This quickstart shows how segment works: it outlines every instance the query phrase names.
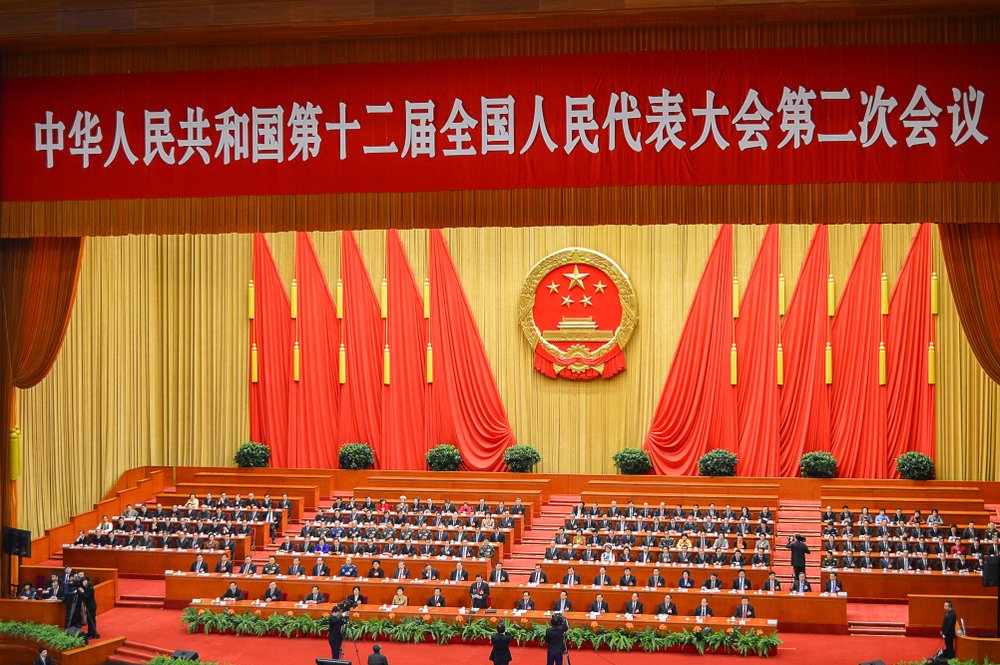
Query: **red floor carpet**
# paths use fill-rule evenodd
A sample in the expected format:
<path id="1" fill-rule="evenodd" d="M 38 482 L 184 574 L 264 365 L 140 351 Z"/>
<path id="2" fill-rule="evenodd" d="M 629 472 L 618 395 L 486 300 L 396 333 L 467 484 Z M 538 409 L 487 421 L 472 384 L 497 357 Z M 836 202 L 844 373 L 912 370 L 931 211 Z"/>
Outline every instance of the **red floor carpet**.
<path id="1" fill-rule="evenodd" d="M 240 665 L 267 665 L 291 663 L 312 665 L 317 657 L 330 657 L 325 640 L 317 638 L 241 637 L 230 635 L 188 634 L 181 623 L 181 611 L 117 608 L 99 616 L 99 630 L 104 637 L 125 636 L 137 642 L 173 649 L 183 648 L 198 651 L 203 661 L 218 661 Z M 939 648 L 939 640 L 923 638 L 837 636 L 802 634 L 783 634 L 784 643 L 776 656 L 784 665 L 853 665 L 879 659 L 891 665 L 902 661 L 921 660 Z M 430 663 L 437 665 L 490 665 L 487 646 L 390 644 L 384 643 L 383 651 L 392 665 L 407 665 Z M 700 664 L 750 662 L 734 655 L 660 654 L 575 651 L 570 653 L 573 665 L 647 665 L 670 662 Z M 536 647 L 522 647 L 514 649 L 514 663 L 544 663 L 544 651 Z M 358 641 L 357 645 L 364 664 L 371 651 L 371 642 Z M 348 657 L 357 663 L 352 643 L 347 643 Z"/>

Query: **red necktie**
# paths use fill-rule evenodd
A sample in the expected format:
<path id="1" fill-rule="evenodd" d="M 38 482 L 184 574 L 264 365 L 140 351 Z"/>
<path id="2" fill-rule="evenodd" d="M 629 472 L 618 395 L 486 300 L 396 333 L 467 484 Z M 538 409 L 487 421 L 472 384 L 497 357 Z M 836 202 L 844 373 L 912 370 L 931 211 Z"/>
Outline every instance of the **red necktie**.
<path id="1" fill-rule="evenodd" d="M 747 614 L 747 609 L 744 605 L 743 610 L 743 618 L 746 618 Z"/>

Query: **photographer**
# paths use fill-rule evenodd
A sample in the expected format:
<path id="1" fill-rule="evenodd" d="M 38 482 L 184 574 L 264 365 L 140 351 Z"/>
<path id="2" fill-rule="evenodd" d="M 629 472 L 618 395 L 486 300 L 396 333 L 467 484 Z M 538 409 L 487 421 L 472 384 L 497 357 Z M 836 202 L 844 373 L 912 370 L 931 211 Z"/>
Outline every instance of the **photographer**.
<path id="1" fill-rule="evenodd" d="M 506 625 L 502 620 L 497 627 L 497 632 L 491 636 L 492 649 L 489 660 L 493 661 L 494 665 L 509 665 L 512 661 L 512 657 L 509 646 L 513 638 L 506 631 Z"/>
<path id="2" fill-rule="evenodd" d="M 79 598 L 79 603 L 82 609 L 88 628 L 86 637 L 90 640 L 98 639 L 100 636 L 97 631 L 96 622 L 97 606 L 93 587 L 89 577 L 82 577 L 77 594 Z"/>
<path id="3" fill-rule="evenodd" d="M 545 640 L 547 644 L 547 658 L 546 665 L 562 665 L 563 659 L 563 655 L 566 651 L 565 638 L 565 634 L 568 629 L 568 623 L 562 614 L 556 613 L 552 618 L 550 627 L 546 629 Z"/>
<path id="4" fill-rule="evenodd" d="M 343 626 L 348 620 L 350 610 L 354 608 L 356 604 L 352 599 L 348 598 L 336 606 L 330 616 L 328 622 L 328 638 L 332 656 L 332 659 L 339 659 L 341 654 L 343 637 L 342 632 Z"/>

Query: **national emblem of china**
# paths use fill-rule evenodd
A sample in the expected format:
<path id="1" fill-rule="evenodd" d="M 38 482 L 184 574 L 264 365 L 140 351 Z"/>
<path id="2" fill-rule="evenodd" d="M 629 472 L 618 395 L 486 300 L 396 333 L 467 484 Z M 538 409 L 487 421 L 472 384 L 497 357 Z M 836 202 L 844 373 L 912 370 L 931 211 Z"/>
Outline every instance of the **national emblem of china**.
<path id="1" fill-rule="evenodd" d="M 522 288 L 518 310 L 519 322 L 526 337 L 535 350 L 534 368 L 547 376 L 574 379 L 608 378 L 625 369 L 624 349 L 632 336 L 637 322 L 637 308 L 635 294 L 628 277 L 612 259 L 600 253 L 584 248 L 567 248 L 551 254 L 537 263 L 528 274 Z"/>

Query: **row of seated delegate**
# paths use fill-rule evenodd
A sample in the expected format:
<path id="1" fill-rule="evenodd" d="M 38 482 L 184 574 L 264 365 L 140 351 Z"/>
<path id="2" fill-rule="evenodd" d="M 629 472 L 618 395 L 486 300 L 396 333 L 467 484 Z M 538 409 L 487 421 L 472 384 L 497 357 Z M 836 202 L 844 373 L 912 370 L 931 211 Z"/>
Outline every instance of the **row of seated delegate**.
<path id="1" fill-rule="evenodd" d="M 582 500 L 571 509 L 571 516 L 597 518 L 601 517 L 616 518 L 621 517 L 630 518 L 690 519 L 698 520 L 711 519 L 716 521 L 726 519 L 737 521 L 744 518 L 751 522 L 755 521 L 774 522 L 773 512 L 765 505 L 755 517 L 749 507 L 743 506 L 737 511 L 728 502 L 722 510 L 717 509 L 714 502 L 710 503 L 706 509 L 701 509 L 698 503 L 688 508 L 679 503 L 673 508 L 668 508 L 664 502 L 660 502 L 658 508 L 652 508 L 645 501 L 641 508 L 636 506 L 633 500 L 627 500 L 625 507 L 620 507 L 615 499 L 608 507 L 602 508 L 597 501 L 593 501 L 589 509 Z"/>
<path id="2" fill-rule="evenodd" d="M 564 529 L 571 532 L 604 532 L 602 531 L 689 534 L 705 533 L 710 534 L 732 534 L 769 536 L 773 535 L 773 523 L 765 520 L 755 521 L 743 517 L 738 519 L 691 518 L 629 517 L 620 516 L 615 518 L 601 517 L 579 517 L 571 516 L 565 520 Z"/>
<path id="3" fill-rule="evenodd" d="M 964 553 L 976 557 L 1000 555 L 1000 538 L 995 537 L 984 545 L 977 537 L 967 542 L 962 540 L 928 540 L 922 537 L 916 538 L 882 536 L 874 540 L 864 534 L 856 541 L 850 536 L 836 536 L 828 534 L 823 543 L 823 551 L 842 552 L 907 553 L 918 555 L 923 552 L 932 555 L 956 555 Z"/>
<path id="4" fill-rule="evenodd" d="M 453 539 L 442 541 L 414 541 L 407 539 L 376 540 L 365 538 L 343 541 L 337 538 L 329 542 L 325 538 L 311 539 L 284 539 L 277 551 L 284 553 L 319 554 L 346 554 L 398 556 L 436 556 L 464 558 L 474 556 L 491 559 L 495 550 L 505 541 L 501 538 L 496 541 L 481 532 L 476 532 L 474 539 L 457 537 L 466 533 L 456 534 Z"/>
<path id="5" fill-rule="evenodd" d="M 353 521 L 347 524 L 338 522 L 318 525 L 307 521 L 301 528 L 299 534 L 300 538 L 353 539 L 364 538 L 386 540 L 390 539 L 439 540 L 446 540 L 445 535 L 452 534 L 451 539 L 461 538 L 468 541 L 475 533 L 485 534 L 487 538 L 501 543 L 514 527 L 513 521 L 502 525 L 498 523 L 488 523 L 484 525 L 467 523 L 445 524 L 404 523 L 400 524 L 387 523 L 377 524 L 371 522 L 361 524 Z"/>
<path id="6" fill-rule="evenodd" d="M 941 554 L 930 556 L 925 552 L 916 557 L 905 552 L 893 553 L 880 553 L 873 555 L 869 553 L 837 552 L 825 552 L 820 566 L 825 569 L 870 569 L 933 572 L 979 573 L 983 569 L 980 558 L 968 557 L 963 553 L 956 556 Z"/>
<path id="7" fill-rule="evenodd" d="M 672 594 L 664 594 L 661 602 L 657 602 L 660 597 L 650 594 L 642 595 L 638 592 L 633 592 L 631 599 L 618 608 L 613 609 L 601 593 L 597 593 L 586 611 L 597 614 L 617 612 L 633 615 L 646 615 L 646 603 L 649 603 L 650 613 L 664 617 L 678 616 L 678 610 Z M 449 605 L 441 587 L 435 588 L 424 604 L 425 607 L 464 607 L 466 602 L 473 608 L 491 608 L 489 584 L 477 581 L 470 584 L 461 605 Z M 744 595 L 730 615 L 736 619 L 753 619 L 757 618 L 750 596 Z M 234 580 L 225 591 L 216 598 L 216 602 L 248 600 L 248 595 Z M 320 585 L 314 585 L 310 593 L 303 596 L 300 602 L 309 605 L 318 605 L 333 602 L 329 595 L 322 592 Z M 260 600 L 264 603 L 282 602 L 288 596 L 272 581 Z M 695 617 L 712 617 L 716 615 L 707 598 L 702 598 L 699 603 L 688 615 Z M 537 609 L 529 590 L 525 590 L 516 606 L 510 609 L 529 611 Z M 574 612 L 573 602 L 564 596 L 552 605 L 551 612 Z M 391 604 L 398 607 L 412 605 L 404 587 L 399 586 Z M 361 591 L 361 587 L 355 587 L 354 592 L 346 598 L 365 605 L 368 599 Z"/>
<path id="8" fill-rule="evenodd" d="M 916 539 L 923 538 L 937 542 L 966 542 L 980 538 L 981 533 L 986 540 L 993 539 L 1000 535 L 992 522 L 981 532 L 972 521 L 963 529 L 954 524 L 950 526 L 903 523 L 893 524 L 886 522 L 877 525 L 863 520 L 858 523 L 848 522 L 838 523 L 832 520 L 826 522 L 821 532 L 822 536 L 856 537 L 865 536 L 872 538 L 890 537 L 895 539 L 902 538 Z"/>
<path id="9" fill-rule="evenodd" d="M 757 566 L 770 566 L 769 550 L 757 549 L 749 557 L 740 549 L 725 550 L 721 548 L 698 548 L 694 549 L 684 546 L 669 549 L 653 548 L 644 545 L 636 554 L 629 546 L 614 549 L 610 544 L 602 548 L 563 546 L 551 546 L 542 554 L 545 561 L 571 561 L 612 563 L 621 562 L 706 565 Z"/>
<path id="10" fill-rule="evenodd" d="M 820 520 L 825 524 L 832 521 L 837 524 L 857 524 L 864 522 L 875 525 L 886 523 L 894 526 L 902 524 L 914 526 L 921 525 L 932 525 L 945 526 L 946 522 L 937 508 L 932 508 L 925 519 L 922 509 L 915 509 L 910 515 L 906 515 L 901 508 L 897 508 L 890 515 L 885 508 L 879 508 L 877 514 L 872 514 L 868 508 L 864 507 L 857 514 L 845 504 L 839 512 L 835 512 L 829 504 L 821 513 Z"/>

